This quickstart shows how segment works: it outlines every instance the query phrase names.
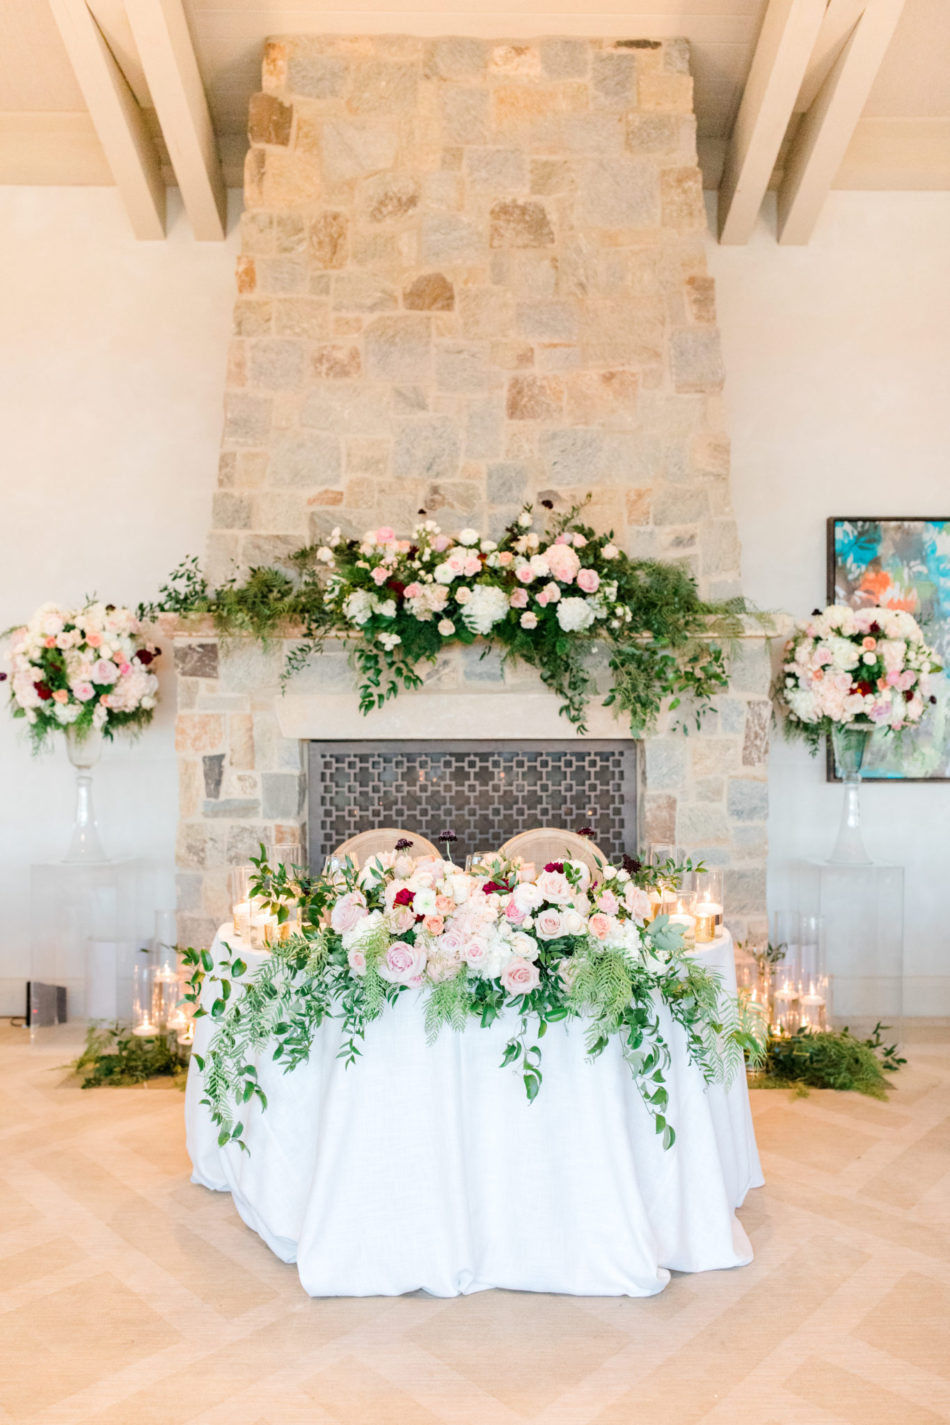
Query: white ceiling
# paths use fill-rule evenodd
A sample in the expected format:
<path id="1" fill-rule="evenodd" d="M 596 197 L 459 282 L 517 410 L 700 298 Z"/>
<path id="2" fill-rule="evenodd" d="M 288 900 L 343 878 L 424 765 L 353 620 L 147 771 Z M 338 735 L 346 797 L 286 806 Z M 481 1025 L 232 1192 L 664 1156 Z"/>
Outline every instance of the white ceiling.
<path id="1" fill-rule="evenodd" d="M 477 7 L 450 0 L 412 0 L 411 8 L 396 7 L 391 0 L 352 0 L 346 7 L 330 8 L 319 0 L 183 0 L 229 180 L 238 183 L 248 98 L 258 88 L 262 40 L 275 33 L 364 32 L 461 33 L 497 37 L 565 33 L 658 38 L 683 35 L 690 41 L 701 154 L 708 185 L 716 186 L 723 149 L 733 127 L 767 0 L 651 0 L 650 5 L 631 9 L 629 0 L 592 0 L 596 8 L 583 8 L 579 0 L 521 0 L 516 27 L 511 25 L 511 0 L 481 0 Z M 950 0 L 908 0 L 864 110 L 864 117 L 838 179 L 838 186 L 950 187 Z M 0 0 L 0 182 L 109 182 L 108 171 L 47 0 Z M 88 1 L 139 102 L 148 108 L 148 96 L 121 0 Z"/>

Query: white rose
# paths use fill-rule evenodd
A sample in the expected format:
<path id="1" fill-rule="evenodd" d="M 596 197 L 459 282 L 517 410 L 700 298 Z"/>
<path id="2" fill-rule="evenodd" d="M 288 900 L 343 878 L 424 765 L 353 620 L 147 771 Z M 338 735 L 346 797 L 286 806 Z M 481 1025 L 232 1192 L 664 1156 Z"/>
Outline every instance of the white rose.
<path id="1" fill-rule="evenodd" d="M 538 619 L 536 615 L 530 611 L 522 613 L 519 620 L 520 626 L 530 631 L 537 627 Z"/>
<path id="2" fill-rule="evenodd" d="M 563 933 L 569 935 L 579 935 L 583 933 L 586 925 L 585 919 L 578 911 L 571 907 L 564 910 L 562 916 Z"/>
<path id="3" fill-rule="evenodd" d="M 508 944 L 513 953 L 530 961 L 536 960 L 540 949 L 535 938 L 521 931 L 515 931 L 510 937 Z"/>
<path id="4" fill-rule="evenodd" d="M 458 538 L 459 543 L 466 546 L 471 546 L 476 544 L 479 538 L 477 530 L 466 528 L 459 533 Z"/>
<path id="5" fill-rule="evenodd" d="M 441 619 L 438 625 L 438 631 L 442 636 L 447 637 L 455 633 L 455 625 L 450 619 Z"/>
<path id="6" fill-rule="evenodd" d="M 543 896 L 537 885 L 533 882 L 524 882 L 517 885 L 512 894 L 515 901 L 519 908 L 527 912 L 537 909 L 543 901 Z"/>
<path id="7" fill-rule="evenodd" d="M 544 940 L 551 940 L 563 934 L 561 913 L 553 907 L 547 907 L 536 916 L 534 922 L 534 927 L 537 937 Z"/>

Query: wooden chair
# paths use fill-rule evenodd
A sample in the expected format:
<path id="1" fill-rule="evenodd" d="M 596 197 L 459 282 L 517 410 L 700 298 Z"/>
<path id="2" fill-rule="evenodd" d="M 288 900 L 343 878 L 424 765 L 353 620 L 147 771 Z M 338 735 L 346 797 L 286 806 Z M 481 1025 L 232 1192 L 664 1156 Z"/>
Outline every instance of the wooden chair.
<path id="1" fill-rule="evenodd" d="M 397 828 L 383 827 L 364 831 L 349 838 L 332 852 L 332 860 L 342 860 L 349 856 L 357 866 L 362 866 L 375 855 L 394 852 L 397 841 L 403 839 L 413 842 L 408 854 L 416 858 L 429 856 L 442 859 L 439 849 L 429 840 L 413 832 Z"/>
<path id="2" fill-rule="evenodd" d="M 599 860 L 601 868 L 609 860 L 590 839 L 568 830 L 556 828 L 535 828 L 518 834 L 508 840 L 500 849 L 500 854 L 505 857 L 534 863 L 539 871 L 550 861 L 574 860 L 585 863 L 596 878 L 600 875 Z"/>

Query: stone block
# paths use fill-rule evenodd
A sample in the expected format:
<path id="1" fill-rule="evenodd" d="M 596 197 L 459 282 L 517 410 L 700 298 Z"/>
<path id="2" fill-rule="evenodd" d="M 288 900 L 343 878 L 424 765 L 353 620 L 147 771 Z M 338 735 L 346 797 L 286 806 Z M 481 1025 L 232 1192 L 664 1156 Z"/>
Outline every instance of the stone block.
<path id="1" fill-rule="evenodd" d="M 578 318 L 576 302 L 569 300 L 535 300 L 520 302 L 517 307 L 517 329 L 519 334 L 532 341 L 557 342 L 574 342 L 578 335 Z"/>
<path id="2" fill-rule="evenodd" d="M 660 220 L 659 180 L 655 164 L 637 158 L 612 155 L 608 157 L 591 157 L 583 161 L 579 186 L 577 211 L 579 219 L 593 227 L 611 229 L 654 227 Z"/>
<path id="3" fill-rule="evenodd" d="M 321 131 L 321 148 L 323 172 L 328 185 L 342 184 L 390 169 L 394 166 L 398 142 L 398 133 L 395 125 L 385 121 L 351 121 L 329 118 L 324 121 Z"/>
<path id="4" fill-rule="evenodd" d="M 483 188 L 495 193 L 516 192 L 527 187 L 527 162 L 524 152 L 514 148 L 470 147 L 465 150 L 464 167 L 466 181 L 475 190 Z"/>
<path id="5" fill-rule="evenodd" d="M 245 210 L 241 217 L 240 224 L 241 248 L 245 254 L 264 254 L 272 252 L 274 247 L 274 227 L 272 214 Z"/>
<path id="6" fill-rule="evenodd" d="M 258 799 L 233 797 L 219 800 L 205 800 L 203 808 L 203 817 L 225 821 L 247 820 L 261 816 L 261 804 Z"/>
<path id="7" fill-rule="evenodd" d="M 485 243 L 479 226 L 468 218 L 450 213 L 436 212 L 423 215 L 421 226 L 421 256 L 423 262 L 438 265 L 478 261 Z"/>
<path id="8" fill-rule="evenodd" d="M 686 281 L 684 288 L 689 316 L 692 321 L 703 324 L 712 324 L 716 322 L 715 283 L 712 277 L 704 275 L 691 275 Z"/>
<path id="9" fill-rule="evenodd" d="M 677 841 L 677 797 L 667 794 L 656 794 L 648 792 L 644 800 L 644 836 L 647 843 L 675 845 Z"/>
<path id="10" fill-rule="evenodd" d="M 722 803 L 725 793 L 725 780 L 721 777 L 706 777 L 697 780 L 693 783 L 692 792 L 698 802 Z"/>
<path id="11" fill-rule="evenodd" d="M 346 441 L 346 470 L 348 475 L 356 474 L 371 475 L 378 481 L 388 472 L 390 458 L 391 442 L 384 439 L 372 437 L 352 437 Z M 321 504 L 328 503 L 324 499 Z"/>
<path id="12" fill-rule="evenodd" d="M 291 141 L 294 113 L 293 106 L 285 104 L 273 95 L 265 93 L 252 95 L 249 106 L 248 137 L 251 144 L 272 145 L 287 147 Z"/>
<path id="13" fill-rule="evenodd" d="M 465 419 L 464 453 L 467 460 L 495 460 L 503 451 L 503 412 L 499 398 L 488 397 L 469 403 Z"/>
<path id="14" fill-rule="evenodd" d="M 412 110 L 416 103 L 420 67 L 413 63 L 369 60 L 353 65 L 351 85 L 346 107 L 353 113 L 364 115 L 395 114 Z"/>
<path id="15" fill-rule="evenodd" d="M 219 750 L 224 745 L 225 727 L 223 717 L 215 714 L 197 713 L 180 713 L 176 720 L 175 746 L 178 753 L 189 753 L 202 754 Z"/>
<path id="16" fill-rule="evenodd" d="M 637 422 L 639 379 L 635 372 L 623 369 L 601 371 L 584 371 L 576 373 L 566 383 L 568 418 L 579 425 L 593 425 L 633 427 Z"/>
<path id="17" fill-rule="evenodd" d="M 333 380 L 348 381 L 358 377 L 362 369 L 362 359 L 359 347 L 351 345 L 330 344 L 318 346 L 313 352 L 311 365 L 313 377 L 317 380 Z"/>
<path id="18" fill-rule="evenodd" d="M 375 378 L 398 381 L 429 381 L 431 365 L 431 319 L 421 314 L 410 314 L 376 317 L 365 329 L 364 347 L 367 376 L 371 379 Z"/>
<path id="19" fill-rule="evenodd" d="M 177 916 L 178 943 L 195 948 L 210 948 L 220 923 L 217 917 L 196 916 L 179 912 Z"/>
<path id="20" fill-rule="evenodd" d="M 588 74 L 591 62 L 590 45 L 586 39 L 552 38 L 542 40 L 538 47 L 542 71 L 547 77 L 557 79 L 566 79 L 584 78 Z"/>
<path id="21" fill-rule="evenodd" d="M 768 787 L 765 781 L 742 778 L 730 778 L 728 784 L 727 805 L 730 818 L 736 821 L 766 821 L 768 813 Z"/>
<path id="22" fill-rule="evenodd" d="M 363 202 L 368 220 L 372 223 L 379 224 L 402 220 L 414 213 L 420 203 L 421 191 L 418 179 L 411 175 L 399 173 L 384 173 L 368 181 L 363 196 Z"/>
<path id="23" fill-rule="evenodd" d="M 725 868 L 724 887 L 725 904 L 730 917 L 734 916 L 762 914 L 766 905 L 766 871 L 764 867 L 753 869 L 737 869 L 729 867 Z"/>
<path id="24" fill-rule="evenodd" d="M 740 764 L 739 742 L 733 738 L 720 738 L 703 731 L 701 736 L 694 739 L 690 737 L 691 765 L 694 777 L 701 777 L 713 774 L 724 774 L 737 770 Z"/>
<path id="25" fill-rule="evenodd" d="M 311 262 L 315 267 L 323 269 L 341 269 L 347 264 L 349 247 L 349 221 L 345 212 L 330 210 L 321 213 L 310 223 L 308 235 L 308 249 Z"/>
<path id="26" fill-rule="evenodd" d="M 276 215 L 274 224 L 275 250 L 278 254 L 302 254 L 306 251 L 308 238 L 308 223 L 302 215 L 297 213 L 282 213 Z"/>
<path id="27" fill-rule="evenodd" d="M 310 45 L 305 37 L 294 38 L 287 60 L 286 84 L 290 92 L 313 99 L 323 100 L 341 97 L 344 91 L 346 79 L 346 65 L 343 59 L 321 53 Z"/>
<path id="28" fill-rule="evenodd" d="M 564 383 L 559 377 L 526 375 L 513 377 L 508 381 L 506 413 L 510 420 L 556 420 L 561 416 L 564 404 Z"/>
<path id="29" fill-rule="evenodd" d="M 232 866 L 246 865 L 252 856 L 259 856 L 262 845 L 267 853 L 273 848 L 273 828 L 261 822 L 239 823 L 230 826 L 227 831 L 225 851 L 226 864 Z"/>
<path id="30" fill-rule="evenodd" d="M 473 78 L 482 74 L 487 64 L 488 46 L 483 40 L 458 36 L 454 36 L 434 41 L 429 58 L 429 71 L 448 79 Z"/>
<path id="31" fill-rule="evenodd" d="M 273 307 L 270 300 L 240 300 L 235 303 L 233 315 L 233 331 L 236 336 L 252 338 L 267 335 L 271 327 Z"/>
<path id="32" fill-rule="evenodd" d="M 687 525 L 704 520 L 708 509 L 708 499 L 706 491 L 701 488 L 674 486 L 660 491 L 655 495 L 653 507 L 653 522 L 659 526 Z"/>
<path id="33" fill-rule="evenodd" d="M 693 81 L 689 74 L 672 73 L 650 70 L 641 73 L 638 84 L 638 95 L 639 105 L 642 110 L 686 114 L 691 113 L 693 108 Z"/>
<path id="34" fill-rule="evenodd" d="M 330 312 L 326 302 L 318 298 L 305 296 L 274 299 L 273 306 L 274 329 L 278 336 L 304 339 L 310 341 L 326 339 L 330 333 Z"/>
<path id="35" fill-rule="evenodd" d="M 764 698 L 769 694 L 772 676 L 769 642 L 764 637 L 743 639 L 737 643 L 730 656 L 728 669 L 731 691 Z"/>
<path id="36" fill-rule="evenodd" d="M 375 313 L 396 310 L 399 304 L 397 289 L 373 273 L 356 270 L 338 273 L 334 278 L 332 292 L 332 305 L 335 312 Z"/>
<path id="37" fill-rule="evenodd" d="M 488 465 L 486 476 L 486 496 L 491 505 L 509 505 L 523 503 L 527 496 L 529 472 L 525 465 L 515 462 L 497 462 Z"/>
<path id="38" fill-rule="evenodd" d="M 541 64 L 540 55 L 536 46 L 529 44 L 514 44 L 509 42 L 493 46 L 489 58 L 489 77 L 504 76 L 516 76 L 522 78 L 538 79 L 541 74 Z"/>
<path id="39" fill-rule="evenodd" d="M 287 255 L 256 259 L 257 291 L 266 294 L 274 295 L 304 293 L 307 288 L 307 264 L 302 256 Z"/>
<path id="40" fill-rule="evenodd" d="M 685 738 L 673 734 L 661 735 L 657 734 L 646 739 L 645 754 L 646 782 L 651 792 L 668 791 L 678 791 L 685 783 L 687 771 L 687 743 Z"/>
<path id="41" fill-rule="evenodd" d="M 440 97 L 443 143 L 453 145 L 484 145 L 490 142 L 489 97 L 486 90 L 461 87 L 446 87 Z"/>
<path id="42" fill-rule="evenodd" d="M 771 702 L 766 700 L 750 700 L 747 705 L 742 760 L 744 766 L 763 766 L 767 761 L 772 710 Z"/>
<path id="43" fill-rule="evenodd" d="M 740 547 L 736 522 L 731 519 L 714 520 L 705 526 L 703 533 L 702 558 L 702 571 L 704 575 L 738 572 L 740 563 Z"/>
<path id="44" fill-rule="evenodd" d="M 305 796 L 304 779 L 298 774 L 264 772 L 261 777 L 262 793 L 262 814 L 265 819 L 284 819 L 299 816 L 303 809 Z"/>
<path id="45" fill-rule="evenodd" d="M 730 829 L 725 812 L 718 806 L 705 803 L 699 804 L 695 803 L 685 804 L 680 800 L 677 816 L 677 841 L 693 854 L 694 848 L 729 845 Z"/>
<path id="46" fill-rule="evenodd" d="M 637 71 L 635 55 L 621 51 L 607 51 L 594 54 L 592 61 L 591 84 L 595 102 L 623 108 L 629 107 L 635 103 L 637 83 Z"/>
<path id="47" fill-rule="evenodd" d="M 176 643 L 174 650 L 174 660 L 175 670 L 179 677 L 188 677 L 214 679 L 218 677 L 218 643 L 214 641 L 195 643 Z"/>
<path id="48" fill-rule="evenodd" d="M 596 482 L 603 469 L 604 434 L 596 429 L 582 428 L 542 430 L 539 440 L 539 448 L 546 479 L 555 486 L 572 485 L 589 486 Z"/>
<path id="49" fill-rule="evenodd" d="M 512 331 L 514 324 L 514 303 L 510 292 L 493 287 L 479 287 L 462 287 L 458 294 L 458 305 L 461 334 L 468 339 L 496 339 Z"/>
<path id="50" fill-rule="evenodd" d="M 241 254 L 236 261 L 235 275 L 236 287 L 239 294 L 243 294 L 254 291 L 256 287 L 256 269 L 254 257 Z"/>
<path id="51" fill-rule="evenodd" d="M 225 396 L 224 440 L 230 444 L 259 446 L 266 444 L 270 430 L 272 403 L 268 398 L 233 392 Z"/>
<path id="52" fill-rule="evenodd" d="M 714 328 L 693 327 L 674 330 L 671 339 L 671 363 L 674 386 L 677 391 L 692 392 L 718 391 L 722 387 L 724 380 L 724 370 L 718 330 Z"/>
<path id="53" fill-rule="evenodd" d="M 342 472 L 342 466 L 339 442 L 334 436 L 319 432 L 295 431 L 284 436 L 276 448 L 270 469 L 270 479 L 274 485 L 307 487 L 338 483 Z"/>
<path id="54" fill-rule="evenodd" d="M 255 501 L 253 523 L 255 529 L 273 535 L 296 535 L 304 540 L 306 536 L 308 506 L 302 493 L 279 492 L 271 489 L 260 492 Z"/>
<path id="55" fill-rule="evenodd" d="M 452 283 L 440 271 L 421 275 L 403 289 L 403 304 L 408 310 L 425 311 L 452 311 L 455 305 L 455 295 Z"/>
<path id="56" fill-rule="evenodd" d="M 483 345 L 470 343 L 437 343 L 435 347 L 435 377 L 437 389 L 441 391 L 474 394 L 481 394 L 493 384 L 487 361 L 487 355 Z"/>
<path id="57" fill-rule="evenodd" d="M 664 170 L 660 173 L 661 220 L 664 227 L 672 228 L 679 232 L 704 232 L 707 225 L 700 171 L 696 165 Z"/>
<path id="58" fill-rule="evenodd" d="M 491 248 L 535 248 L 553 245 L 555 240 L 553 229 L 548 211 L 540 201 L 532 200 L 505 199 L 492 204 L 489 216 L 490 228 L 489 237 Z"/>
<path id="59" fill-rule="evenodd" d="M 576 169 L 569 159 L 555 158 L 532 158 L 530 162 L 530 191 L 534 194 L 545 196 L 550 195 L 572 194 L 576 186 Z"/>
<path id="60" fill-rule="evenodd" d="M 228 761 L 230 766 L 236 770 L 252 770 L 255 764 L 254 759 L 253 719 L 250 714 L 232 714 L 228 720 Z"/>
<path id="61" fill-rule="evenodd" d="M 696 163 L 695 121 L 692 115 L 675 115 L 628 112 L 625 118 L 625 140 L 628 150 L 636 156 Z"/>
<path id="62" fill-rule="evenodd" d="M 393 473 L 395 477 L 435 480 L 446 480 L 457 476 L 460 462 L 460 447 L 459 432 L 455 421 L 446 415 L 398 421 L 393 451 Z"/>
<path id="63" fill-rule="evenodd" d="M 300 388 L 304 381 L 305 350 L 302 342 L 287 338 L 262 338 L 251 344 L 250 373 L 251 383 L 257 387 L 271 390 Z"/>

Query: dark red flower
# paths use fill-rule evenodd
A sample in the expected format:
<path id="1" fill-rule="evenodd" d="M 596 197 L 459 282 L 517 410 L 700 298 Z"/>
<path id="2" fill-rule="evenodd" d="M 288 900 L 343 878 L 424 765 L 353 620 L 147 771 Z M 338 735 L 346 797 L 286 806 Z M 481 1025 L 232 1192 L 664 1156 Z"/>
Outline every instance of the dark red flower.
<path id="1" fill-rule="evenodd" d="M 405 906 L 412 907 L 414 899 L 414 892 L 407 888 L 399 890 L 394 898 L 394 905 Z"/>
<path id="2" fill-rule="evenodd" d="M 593 839 L 595 835 L 595 829 L 589 825 L 586 825 L 578 829 L 578 835 L 586 838 Z"/>
<path id="3" fill-rule="evenodd" d="M 133 661 L 137 661 L 144 666 L 148 666 L 153 661 L 155 654 L 146 649 L 137 650 L 133 657 Z"/>
<path id="4" fill-rule="evenodd" d="M 873 635 L 878 635 L 881 631 L 880 625 L 875 620 L 869 627 L 869 633 Z"/>
<path id="5" fill-rule="evenodd" d="M 395 850 L 400 851 L 408 850 L 413 845 L 413 841 L 407 838 L 399 838 L 395 844 Z"/>
<path id="6" fill-rule="evenodd" d="M 632 857 L 625 852 L 622 858 L 622 868 L 632 876 L 634 876 L 640 872 L 642 868 L 642 862 L 638 859 Z"/>
<path id="7" fill-rule="evenodd" d="M 551 861 L 544 866 L 544 872 L 557 872 L 563 874 L 564 868 L 564 862 L 555 862 Z"/>
<path id="8" fill-rule="evenodd" d="M 0 672 L 0 682 L 7 680 L 8 676 L 7 672 Z"/>
<path id="9" fill-rule="evenodd" d="M 34 682 L 34 687 L 40 699 L 45 701 L 52 699 L 52 690 L 44 681 Z"/>
<path id="10" fill-rule="evenodd" d="M 391 578 L 386 583 L 386 587 L 392 590 L 397 596 L 401 598 L 406 587 L 405 583 L 395 578 Z"/>
<path id="11" fill-rule="evenodd" d="M 914 695 L 913 690 L 905 690 L 903 695 L 905 699 L 905 703 L 911 701 Z"/>
<path id="12" fill-rule="evenodd" d="M 439 833 L 437 840 L 447 844 L 456 842 L 458 838 L 456 833 L 450 829 L 446 829 Z"/>
<path id="13" fill-rule="evenodd" d="M 866 696 L 874 692 L 872 684 L 865 680 L 861 680 L 856 685 L 857 690 L 861 695 Z"/>
<path id="14" fill-rule="evenodd" d="M 484 883 L 482 889 L 485 894 L 489 894 L 497 892 L 502 892 L 506 890 L 506 885 L 491 880 Z"/>

